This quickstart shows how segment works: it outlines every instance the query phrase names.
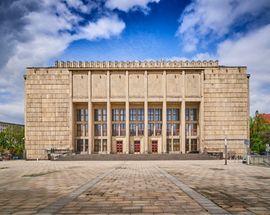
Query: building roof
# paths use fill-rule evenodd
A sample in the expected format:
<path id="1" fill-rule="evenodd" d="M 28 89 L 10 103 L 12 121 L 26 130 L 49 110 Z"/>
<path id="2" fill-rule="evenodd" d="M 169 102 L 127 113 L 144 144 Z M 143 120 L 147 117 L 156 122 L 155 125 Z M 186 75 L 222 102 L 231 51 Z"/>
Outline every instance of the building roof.
<path id="1" fill-rule="evenodd" d="M 6 122 L 0 121 L 0 125 L 4 125 L 17 126 L 23 126 L 25 125 L 21 124 Z"/>
<path id="2" fill-rule="evenodd" d="M 270 124 L 270 114 L 262 113 L 264 114 L 259 114 L 259 116 L 263 118 L 266 122 Z"/>

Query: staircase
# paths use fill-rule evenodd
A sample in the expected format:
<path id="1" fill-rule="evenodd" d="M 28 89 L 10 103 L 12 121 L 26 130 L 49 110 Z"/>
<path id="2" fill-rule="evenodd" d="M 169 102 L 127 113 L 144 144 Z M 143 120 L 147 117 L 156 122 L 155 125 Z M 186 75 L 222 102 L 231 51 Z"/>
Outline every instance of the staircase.
<path id="1" fill-rule="evenodd" d="M 56 160 L 61 161 L 123 161 L 125 160 L 132 161 L 159 160 L 215 160 L 220 159 L 216 156 L 211 156 L 207 154 L 74 154 L 76 155 L 71 155 L 61 156 Z"/>

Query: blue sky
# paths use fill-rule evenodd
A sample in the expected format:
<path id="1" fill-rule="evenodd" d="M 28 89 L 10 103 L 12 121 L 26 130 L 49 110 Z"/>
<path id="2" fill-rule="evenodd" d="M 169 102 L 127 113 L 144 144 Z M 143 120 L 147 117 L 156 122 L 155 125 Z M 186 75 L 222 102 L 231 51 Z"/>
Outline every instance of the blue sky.
<path id="1" fill-rule="evenodd" d="M 159 0 L 39 0 L 1 0 L 0 5 L 0 61 L 0 120 L 22 123 L 24 119 L 23 112 L 24 105 L 23 86 L 23 75 L 27 66 L 44 66 L 53 65 L 55 60 L 101 60 L 157 60 L 161 59 L 174 60 L 219 60 L 221 65 L 241 65 L 248 66 L 248 71 L 251 75 L 250 90 L 251 96 L 251 114 L 258 110 L 262 112 L 270 112 L 270 78 L 269 74 L 270 62 L 270 0 L 264 0 Z"/>

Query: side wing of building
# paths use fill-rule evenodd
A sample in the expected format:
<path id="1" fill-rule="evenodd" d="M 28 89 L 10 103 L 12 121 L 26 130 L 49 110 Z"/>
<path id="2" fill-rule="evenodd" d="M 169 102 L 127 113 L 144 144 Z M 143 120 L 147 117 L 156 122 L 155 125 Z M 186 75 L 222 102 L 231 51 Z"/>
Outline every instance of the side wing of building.
<path id="1" fill-rule="evenodd" d="M 245 67 L 227 67 L 219 66 L 217 62 L 160 62 L 57 62 L 55 67 L 41 68 L 28 68 L 25 79 L 25 126 L 27 159 L 47 159 L 47 151 L 51 149 L 69 149 L 76 153 L 187 153 L 224 152 L 224 138 L 227 137 L 229 151 L 241 155 L 245 153 L 244 140 L 249 138 L 249 81 Z"/>

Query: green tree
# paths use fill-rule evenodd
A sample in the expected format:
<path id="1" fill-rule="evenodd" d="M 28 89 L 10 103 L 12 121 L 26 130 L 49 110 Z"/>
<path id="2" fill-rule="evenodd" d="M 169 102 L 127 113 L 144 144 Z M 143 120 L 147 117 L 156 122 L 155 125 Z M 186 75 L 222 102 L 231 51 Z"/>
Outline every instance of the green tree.
<path id="1" fill-rule="evenodd" d="M 251 146 L 251 150 L 255 152 L 260 153 L 264 152 L 266 148 L 266 144 L 269 144 L 270 142 L 270 124 L 268 123 L 256 112 L 255 116 L 254 117 L 250 117 L 250 136 Z"/>
<path id="2" fill-rule="evenodd" d="M 15 156 L 21 157 L 23 156 L 24 146 L 24 128 L 17 126 L 9 126 L 0 133 L 0 152 L 3 153 L 10 153 Z"/>

